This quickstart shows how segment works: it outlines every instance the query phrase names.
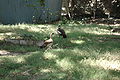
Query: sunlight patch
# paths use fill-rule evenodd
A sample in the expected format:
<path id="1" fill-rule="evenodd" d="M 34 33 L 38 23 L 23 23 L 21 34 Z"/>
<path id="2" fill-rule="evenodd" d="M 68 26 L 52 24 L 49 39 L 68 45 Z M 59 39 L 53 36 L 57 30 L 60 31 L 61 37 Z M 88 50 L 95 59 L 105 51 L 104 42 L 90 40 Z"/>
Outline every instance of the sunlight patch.
<path id="1" fill-rule="evenodd" d="M 117 53 L 117 50 L 113 51 L 112 53 L 108 52 L 107 53 L 102 55 L 103 56 L 99 56 L 102 57 L 103 59 L 112 60 L 120 60 L 120 56 L 118 51 Z M 114 53 L 114 54 L 113 55 L 113 53 Z"/>
<path id="2" fill-rule="evenodd" d="M 31 31 L 37 32 L 41 31 L 39 30 L 41 29 L 34 27 L 32 27 L 27 30 L 31 32 L 33 32 Z"/>
<path id="3" fill-rule="evenodd" d="M 74 54 L 81 56 L 89 55 L 89 52 L 85 50 L 81 50 L 78 48 L 74 48 L 72 51 L 73 54 L 76 55 Z"/>
<path id="4" fill-rule="evenodd" d="M 110 31 L 105 29 L 101 29 L 96 27 L 97 28 L 82 28 L 81 30 L 85 32 L 85 33 L 89 33 L 101 35 L 110 33 Z"/>
<path id="5" fill-rule="evenodd" d="M 0 33 L 0 40 L 4 40 L 4 39 L 13 35 L 17 35 L 16 34 L 12 32 L 8 32 L 6 33 Z"/>
<path id="6" fill-rule="evenodd" d="M 85 41 L 81 40 L 71 40 L 72 43 L 81 44 L 85 43 Z"/>
<path id="7" fill-rule="evenodd" d="M 49 69 L 42 69 L 41 72 L 47 73 L 52 71 Z"/>
<path id="8" fill-rule="evenodd" d="M 0 50 L 0 54 L 3 55 L 4 55 L 11 53 L 5 50 Z"/>
<path id="9" fill-rule="evenodd" d="M 73 68 L 73 65 L 68 58 L 65 58 L 61 60 L 56 60 L 57 67 L 58 66 L 60 67 L 64 70 L 68 70 Z"/>
<path id="10" fill-rule="evenodd" d="M 3 35 L 7 36 L 14 35 L 16 34 L 12 32 L 7 32 L 9 33 L 0 33 L 0 36 L 5 36 Z"/>
<path id="11" fill-rule="evenodd" d="M 55 51 L 64 51 L 64 49 L 55 49 Z"/>
<path id="12" fill-rule="evenodd" d="M 22 57 L 18 57 L 20 58 L 17 58 L 17 63 L 21 63 L 25 61 L 26 60 Z"/>
<path id="13" fill-rule="evenodd" d="M 40 72 L 47 73 L 51 72 L 55 72 L 55 70 L 50 68 L 46 69 L 41 69 Z"/>
<path id="14" fill-rule="evenodd" d="M 118 60 L 108 60 L 102 59 L 96 60 L 89 59 L 82 61 L 86 64 L 90 64 L 88 65 L 100 67 L 106 69 L 107 70 L 111 69 L 109 70 L 120 70 L 120 61 Z"/>
<path id="15" fill-rule="evenodd" d="M 64 73 L 57 73 L 56 76 L 58 78 L 62 80 L 63 80 L 63 78 L 67 75 Z"/>
<path id="16" fill-rule="evenodd" d="M 111 60 L 113 61 L 103 60 L 98 60 L 96 61 L 97 65 L 98 65 L 104 68 L 105 69 L 120 70 L 120 61 L 116 60 L 117 61 Z"/>
<path id="17" fill-rule="evenodd" d="M 47 69 L 41 69 L 40 72 L 43 73 L 47 73 L 47 76 L 44 77 L 47 77 L 52 76 L 58 78 L 59 79 L 63 79 L 67 74 L 60 72 L 57 71 L 53 69 L 49 68 Z"/>
<path id="18" fill-rule="evenodd" d="M 54 59 L 58 57 L 58 56 L 52 53 L 48 52 L 44 54 L 44 58 L 47 59 Z"/>

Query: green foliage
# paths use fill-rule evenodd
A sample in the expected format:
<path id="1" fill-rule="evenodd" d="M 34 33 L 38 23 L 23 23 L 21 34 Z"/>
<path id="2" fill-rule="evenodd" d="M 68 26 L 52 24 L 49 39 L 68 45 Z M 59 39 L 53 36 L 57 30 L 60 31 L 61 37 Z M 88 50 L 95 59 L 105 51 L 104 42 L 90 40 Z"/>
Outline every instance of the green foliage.
<path id="1" fill-rule="evenodd" d="M 40 2 L 40 4 L 41 6 L 45 6 L 45 0 L 39 0 Z"/>
<path id="2" fill-rule="evenodd" d="M 38 5 L 41 6 L 45 6 L 45 0 L 39 0 L 35 1 L 40 4 Z M 30 7 L 34 7 L 39 6 L 36 4 L 37 5 L 31 4 L 26 5 Z M 31 0 L 25 0 L 27 2 Z"/>
<path id="3" fill-rule="evenodd" d="M 79 19 L 79 20 L 83 18 L 94 18 L 92 17 L 97 18 L 107 18 L 109 16 L 116 18 L 120 18 L 120 13 L 119 15 L 120 11 L 120 8 L 119 10 L 120 6 L 120 1 L 118 0 L 67 0 L 69 1 L 63 0 L 64 2 L 63 7 L 64 5 L 66 9 L 64 10 L 68 10 L 66 12 L 66 14 L 70 15 L 69 17 L 73 19 Z"/>

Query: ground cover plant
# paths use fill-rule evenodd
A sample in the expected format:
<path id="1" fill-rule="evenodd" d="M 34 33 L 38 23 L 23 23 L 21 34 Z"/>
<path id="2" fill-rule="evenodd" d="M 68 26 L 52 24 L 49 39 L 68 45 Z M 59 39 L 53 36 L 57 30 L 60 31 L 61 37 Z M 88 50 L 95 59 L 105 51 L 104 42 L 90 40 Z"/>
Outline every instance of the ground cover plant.
<path id="1" fill-rule="evenodd" d="M 0 25 L 0 76 L 0 80 L 120 80 L 120 44 L 119 46 L 120 40 L 119 33 L 114 33 L 109 30 L 108 26 L 102 26 L 95 24 L 83 24 L 80 22 L 71 21 L 66 23 L 61 26 L 66 32 L 67 34 L 67 38 L 65 39 L 61 38 L 63 37 L 58 37 L 58 35 L 54 35 L 53 40 L 54 40 L 52 48 L 49 49 L 45 48 L 42 49 L 34 45 L 30 45 L 26 46 L 17 44 L 17 45 L 10 43 L 4 41 L 5 38 L 9 38 L 16 39 L 22 36 L 23 39 L 40 40 L 47 38 L 51 32 L 53 32 L 56 30 L 59 23 L 53 24 L 46 24 L 40 25 L 32 24 L 28 24 L 6 25 Z M 25 35 L 32 35 L 32 37 L 24 36 Z"/>

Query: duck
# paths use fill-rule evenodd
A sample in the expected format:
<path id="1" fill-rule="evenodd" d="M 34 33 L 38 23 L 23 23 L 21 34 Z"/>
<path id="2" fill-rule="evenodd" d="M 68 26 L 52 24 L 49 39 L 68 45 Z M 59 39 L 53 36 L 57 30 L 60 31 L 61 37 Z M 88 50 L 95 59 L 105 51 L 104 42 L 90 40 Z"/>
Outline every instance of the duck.
<path id="1" fill-rule="evenodd" d="M 58 37 L 62 36 L 63 38 L 67 38 L 67 36 L 64 30 L 64 28 L 63 30 L 60 26 L 60 24 L 57 29 L 57 34 L 60 36 Z"/>
<path id="2" fill-rule="evenodd" d="M 44 48 L 52 45 L 53 41 L 52 37 L 54 34 L 55 33 L 51 33 L 50 36 L 50 38 L 46 40 L 41 41 L 37 43 L 36 43 L 40 48 Z"/>
<path id="3" fill-rule="evenodd" d="M 114 28 L 110 31 L 115 32 L 120 32 L 120 28 Z"/>

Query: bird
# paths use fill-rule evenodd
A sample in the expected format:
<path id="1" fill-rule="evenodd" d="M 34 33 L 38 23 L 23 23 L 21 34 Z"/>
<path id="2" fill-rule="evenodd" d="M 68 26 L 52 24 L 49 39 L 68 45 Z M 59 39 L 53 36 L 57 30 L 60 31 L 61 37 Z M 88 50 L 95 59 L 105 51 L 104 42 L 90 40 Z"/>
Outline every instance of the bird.
<path id="1" fill-rule="evenodd" d="M 120 28 L 114 28 L 110 31 L 115 32 L 120 32 Z"/>
<path id="2" fill-rule="evenodd" d="M 57 34 L 60 36 L 58 37 L 62 36 L 63 38 L 67 38 L 67 36 L 64 30 L 60 28 L 60 24 L 57 29 Z"/>
<path id="3" fill-rule="evenodd" d="M 51 46 L 53 42 L 52 35 L 53 37 L 54 33 L 51 33 L 50 36 L 50 38 L 46 40 L 41 41 L 37 43 L 36 43 L 40 48 L 44 48 L 48 46 Z"/>

